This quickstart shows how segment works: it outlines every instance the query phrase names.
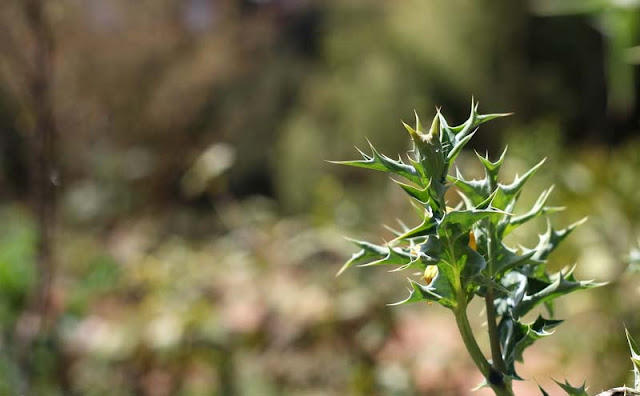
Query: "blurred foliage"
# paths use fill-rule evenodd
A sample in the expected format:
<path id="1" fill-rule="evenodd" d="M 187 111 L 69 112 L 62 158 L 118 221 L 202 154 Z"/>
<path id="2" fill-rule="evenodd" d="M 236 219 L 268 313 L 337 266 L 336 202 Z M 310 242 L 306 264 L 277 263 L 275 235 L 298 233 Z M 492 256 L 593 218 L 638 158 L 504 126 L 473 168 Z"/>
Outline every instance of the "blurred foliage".
<path id="1" fill-rule="evenodd" d="M 635 102 L 635 78 L 633 65 L 639 63 L 638 52 L 640 41 L 640 3 L 636 0 L 625 1 L 613 0 L 536 0 L 532 2 L 532 9 L 540 15 L 553 15 L 557 16 L 566 15 L 587 15 L 593 20 L 594 24 L 601 32 L 606 41 L 606 48 L 607 82 L 609 90 L 608 101 L 608 107 L 612 112 L 627 113 L 633 109 Z"/>
<path id="2" fill-rule="evenodd" d="M 531 2 L 505 0 L 468 2 L 463 0 L 407 1 L 219 0 L 105 1 L 45 0 L 55 46 L 53 97 L 59 133 L 60 182 L 56 250 L 59 266 L 55 276 L 49 331 L 39 334 L 32 352 L 21 350 L 23 336 L 35 326 L 26 309 L 35 277 L 34 256 L 39 231 L 29 208 L 29 146 L 34 107 L 26 91 L 34 40 L 26 24 L 22 0 L 2 0 L 0 12 L 0 394 L 17 394 L 27 386 L 23 358 L 30 355 L 36 371 L 30 376 L 33 394 L 199 395 L 204 394 L 413 394 L 462 395 L 477 382 L 450 323 L 439 308 L 411 307 L 390 311 L 383 304 L 401 299 L 383 273 L 334 275 L 350 250 L 339 234 L 369 239 L 381 230 L 361 226 L 409 218 L 405 197 L 384 181 L 351 171 L 330 169 L 323 160 L 346 158 L 368 138 L 384 152 L 405 150 L 401 121 L 443 105 L 454 125 L 463 121 L 473 94 L 487 111 L 504 109 L 518 113 L 512 120 L 482 130 L 474 147 L 494 157 L 505 142 L 513 159 L 504 165 L 505 177 L 524 170 L 546 155 L 549 161 L 522 196 L 523 205 L 531 204 L 546 184 L 557 184 L 550 204 L 566 203 L 569 209 L 557 218 L 560 225 L 590 214 L 590 219 L 557 254 L 557 263 L 580 261 L 579 277 L 614 281 L 593 296 L 575 296 L 557 310 L 568 321 L 553 340 L 540 342 L 541 353 L 557 356 L 550 366 L 532 351 L 520 375 L 537 378 L 546 389 L 549 375 L 580 384 L 586 376 L 594 390 L 631 380 L 622 323 L 634 334 L 640 334 L 638 276 L 625 271 L 627 255 L 638 239 L 638 99 L 625 114 L 607 112 L 606 97 L 615 91 L 605 70 L 607 31 L 595 29 L 585 14 L 560 17 L 531 14 Z M 524 229 L 514 237 L 531 247 L 544 224 Z M 616 7 L 620 20 L 637 20 L 636 10 Z M 463 172 L 476 156 L 466 151 L 461 156 Z M 637 34 L 630 30 L 623 46 L 637 45 Z M 624 92 L 638 98 L 636 81 Z M 626 65 L 625 77 L 638 67 Z"/>
<path id="3" fill-rule="evenodd" d="M 0 224 L 9 225 L 0 231 L 0 323 L 10 323 L 14 321 L 25 303 L 34 282 L 34 254 L 35 232 L 29 217 L 24 208 L 16 207 L 4 207 L 0 213 Z"/>

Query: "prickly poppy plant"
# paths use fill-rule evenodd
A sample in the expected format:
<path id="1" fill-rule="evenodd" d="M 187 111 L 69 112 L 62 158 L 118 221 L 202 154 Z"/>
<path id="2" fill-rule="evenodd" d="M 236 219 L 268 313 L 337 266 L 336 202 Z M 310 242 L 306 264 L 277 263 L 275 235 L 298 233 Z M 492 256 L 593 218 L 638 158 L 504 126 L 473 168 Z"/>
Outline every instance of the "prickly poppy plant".
<path id="1" fill-rule="evenodd" d="M 360 248 L 340 270 L 338 274 L 353 266 L 363 267 L 385 265 L 394 266 L 396 270 L 411 270 L 423 275 L 418 279 L 409 279 L 410 295 L 401 304 L 423 301 L 437 303 L 452 311 L 466 349 L 485 379 L 484 386 L 489 386 L 498 395 L 513 395 L 512 382 L 521 379 L 516 370 L 516 362 L 522 361 L 523 351 L 539 339 L 548 336 L 562 321 L 552 318 L 555 299 L 572 292 L 599 285 L 590 281 L 577 281 L 572 273 L 573 268 L 550 274 L 547 268 L 547 259 L 554 250 L 582 221 L 561 229 L 554 228 L 548 220 L 547 231 L 540 235 L 537 245 L 530 248 L 513 248 L 503 241 L 514 229 L 534 219 L 562 209 L 546 205 L 552 188 L 543 191 L 532 207 L 524 210 L 516 206 L 524 185 L 541 167 L 544 160 L 510 182 L 500 181 L 499 172 L 505 159 L 506 149 L 496 161 L 475 153 L 485 174 L 483 179 L 466 179 L 455 166 L 456 157 L 475 134 L 479 125 L 510 114 L 478 114 L 478 104 L 472 101 L 469 118 L 461 125 L 452 127 L 438 110 L 428 130 L 424 129 L 417 115 L 415 127 L 404 124 L 414 145 L 404 161 L 401 157 L 396 160 L 381 154 L 370 144 L 371 154 L 359 151 L 363 159 L 335 163 L 390 173 L 394 182 L 407 193 L 419 209 L 420 215 L 417 227 L 394 230 L 395 239 L 382 244 L 352 241 Z M 491 352 L 490 359 L 482 352 L 472 331 L 467 315 L 467 308 L 471 300 L 476 297 L 485 300 Z M 462 199 L 458 206 L 449 209 L 444 194 L 450 189 L 456 189 Z M 538 306 L 544 306 L 546 314 L 529 323 L 522 318 Z M 584 387 L 575 388 L 567 383 L 558 383 L 570 395 L 585 395 Z"/>

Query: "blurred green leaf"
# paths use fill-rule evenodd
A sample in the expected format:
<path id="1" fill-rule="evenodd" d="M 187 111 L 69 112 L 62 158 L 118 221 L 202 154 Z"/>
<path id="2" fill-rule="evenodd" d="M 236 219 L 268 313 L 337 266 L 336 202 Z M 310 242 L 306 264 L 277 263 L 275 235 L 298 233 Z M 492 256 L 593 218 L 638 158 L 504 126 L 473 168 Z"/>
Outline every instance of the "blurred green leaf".
<path id="1" fill-rule="evenodd" d="M 626 337 L 627 339 L 631 355 L 631 360 L 633 364 L 634 380 L 634 389 L 640 391 L 640 349 L 635 341 L 632 337 L 627 329 L 625 328 Z"/>

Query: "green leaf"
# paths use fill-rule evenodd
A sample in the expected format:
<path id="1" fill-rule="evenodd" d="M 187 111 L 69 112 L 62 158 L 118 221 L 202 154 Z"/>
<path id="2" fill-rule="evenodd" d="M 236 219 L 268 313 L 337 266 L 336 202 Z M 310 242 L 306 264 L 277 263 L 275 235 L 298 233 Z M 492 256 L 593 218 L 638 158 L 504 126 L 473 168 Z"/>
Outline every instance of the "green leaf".
<path id="1" fill-rule="evenodd" d="M 498 184 L 498 192 L 493 204 L 497 208 L 504 210 L 511 202 L 517 198 L 525 184 L 537 171 L 544 163 L 547 159 L 544 159 L 521 176 L 516 175 L 516 176 L 513 182 L 509 184 Z"/>
<path id="2" fill-rule="evenodd" d="M 583 382 L 582 386 L 578 387 L 573 387 L 566 379 L 564 384 L 554 380 L 569 396 L 589 396 L 586 391 L 586 386 L 585 388 L 586 383 Z"/>
<path id="3" fill-rule="evenodd" d="M 336 275 L 337 277 L 341 274 L 347 269 L 354 265 L 360 264 L 360 263 L 379 259 L 385 257 L 389 254 L 388 249 L 383 246 L 376 245 L 365 241 L 361 241 L 348 238 L 346 239 L 357 245 L 361 250 L 353 254 L 349 260 L 343 265 Z"/>
<path id="4" fill-rule="evenodd" d="M 437 229 L 438 234 L 442 236 L 451 236 L 457 232 L 451 232 L 455 229 L 460 230 L 461 234 L 468 234 L 475 223 L 481 220 L 494 217 L 494 218 L 502 216 L 507 213 L 490 208 L 488 209 L 477 209 L 453 211 L 445 214 L 441 221 L 439 223 Z"/>
<path id="5" fill-rule="evenodd" d="M 445 133 L 441 133 L 440 138 L 441 143 L 446 155 L 446 162 L 447 166 L 454 162 L 456 158 L 462 149 L 470 140 L 477 130 L 478 126 L 491 120 L 509 115 L 510 114 L 494 114 L 480 115 L 478 112 L 478 103 L 472 99 L 471 104 L 471 109 L 469 117 L 463 124 L 456 127 L 452 127 L 448 125 L 443 115 L 439 114 L 439 119 L 440 129 Z"/>
<path id="6" fill-rule="evenodd" d="M 437 222 L 430 211 L 426 209 L 423 209 L 423 221 L 417 226 L 403 233 L 402 235 L 398 236 L 393 240 L 389 243 L 394 244 L 399 241 L 419 237 L 423 237 L 434 234 L 437 226 Z"/>
<path id="7" fill-rule="evenodd" d="M 456 251 L 460 252 L 457 265 L 462 271 L 463 283 L 467 283 L 467 284 L 480 276 L 481 271 L 485 269 L 487 264 L 484 257 L 464 243 L 461 247 L 459 243 L 456 247 Z"/>
<path id="8" fill-rule="evenodd" d="M 530 210 L 524 214 L 512 217 L 506 223 L 501 231 L 503 237 L 507 235 L 516 228 L 521 225 L 541 215 L 562 210 L 565 208 L 557 207 L 546 207 L 545 204 L 554 188 L 553 186 L 542 192 Z"/>
<path id="9" fill-rule="evenodd" d="M 372 151 L 372 155 L 368 155 L 358 149 L 364 160 L 340 161 L 328 161 L 331 163 L 352 166 L 397 174 L 415 183 L 419 184 L 421 180 L 416 170 L 413 166 L 405 164 L 400 158 L 396 161 L 378 152 L 369 140 L 368 142 Z"/>
<path id="10" fill-rule="evenodd" d="M 442 134 L 441 132 L 440 138 L 443 148 L 447 152 L 449 151 L 456 139 L 456 133 L 453 127 L 449 126 L 445 118 L 442 113 L 438 113 L 440 118 L 440 123 Z"/>
<path id="11" fill-rule="evenodd" d="M 505 295 L 509 293 L 509 290 L 489 277 L 481 273 L 479 273 L 471 278 L 470 281 L 479 286 L 485 287 L 486 288 L 491 287 L 499 293 Z"/>
<path id="12" fill-rule="evenodd" d="M 437 211 L 442 209 L 438 197 L 434 195 L 435 193 L 430 183 L 423 188 L 418 188 L 401 182 L 392 178 L 391 180 L 401 187 L 404 191 L 419 202 L 424 205 L 428 205 L 432 210 Z"/>
<path id="13" fill-rule="evenodd" d="M 532 263 L 531 259 L 535 252 L 531 251 L 524 254 L 517 254 L 517 251 L 508 247 L 501 242 L 497 248 L 495 254 L 494 252 L 495 262 L 493 268 L 496 276 L 498 276 L 517 267 Z"/>
<path id="14" fill-rule="evenodd" d="M 536 251 L 532 257 L 533 260 L 541 261 L 546 260 L 550 253 L 576 228 L 588 219 L 584 218 L 570 225 L 566 228 L 561 230 L 555 230 L 549 221 L 547 221 L 547 229 L 545 233 L 539 235 L 539 241 L 536 247 L 532 249 L 528 249 L 524 248 L 523 251 L 525 254 L 531 251 Z"/>
<path id="15" fill-rule="evenodd" d="M 424 242 L 417 245 L 417 249 L 421 255 L 432 257 L 441 257 L 443 250 L 442 241 L 434 235 L 429 235 Z"/>
<path id="16" fill-rule="evenodd" d="M 433 120 L 432 124 L 428 133 L 423 133 L 419 118 L 416 112 L 416 130 L 403 122 L 403 125 L 408 132 L 413 142 L 414 147 L 413 152 L 415 157 L 415 161 L 411 160 L 414 163 L 418 162 L 421 174 L 426 180 L 433 179 L 439 182 L 444 180 L 448 168 L 443 147 L 440 138 L 440 116 L 438 111 Z"/>
<path id="17" fill-rule="evenodd" d="M 455 160 L 461 151 L 464 147 L 472 138 L 475 135 L 476 131 L 474 131 L 456 141 L 453 145 L 451 149 L 447 154 L 446 160 L 449 164 L 455 161 Z"/>
<path id="18" fill-rule="evenodd" d="M 448 181 L 458 188 L 470 201 L 474 206 L 484 201 L 491 195 L 490 184 L 488 178 L 477 180 L 465 180 L 458 169 L 456 169 L 456 177 L 449 176 Z"/>
<path id="19" fill-rule="evenodd" d="M 509 113 L 497 113 L 481 115 L 478 115 L 474 124 L 474 126 L 478 126 L 482 124 L 496 119 L 501 118 L 507 117 L 512 115 L 515 114 L 511 112 Z"/>
<path id="20" fill-rule="evenodd" d="M 538 340 L 552 334 L 551 330 L 563 321 L 557 320 L 549 320 L 539 316 L 533 323 L 527 324 L 521 323 L 512 317 L 506 316 L 501 320 L 498 331 L 502 348 L 504 361 L 507 366 L 507 374 L 515 378 L 520 379 L 515 370 L 515 362 L 522 362 L 524 350 Z"/>
<path id="21" fill-rule="evenodd" d="M 471 103 L 471 108 L 469 118 L 462 124 L 456 127 L 451 128 L 456 134 L 456 139 L 460 139 L 462 137 L 466 136 L 470 131 L 478 125 L 475 125 L 478 115 L 477 109 L 478 110 L 479 103 L 474 101 L 473 97 Z"/>
<path id="22" fill-rule="evenodd" d="M 549 395 L 538 383 L 538 386 L 542 394 L 542 396 L 549 396 Z"/>
<path id="23" fill-rule="evenodd" d="M 565 295 L 580 290 L 601 286 L 605 283 L 596 283 L 592 281 L 577 281 L 572 274 L 573 268 L 565 273 L 559 272 L 550 276 L 550 283 L 539 279 L 531 278 L 527 278 L 527 291 L 513 308 L 512 313 L 515 318 L 521 317 L 528 313 L 533 308 L 539 304 L 545 302 L 550 301 L 560 296 Z"/>
<path id="24" fill-rule="evenodd" d="M 500 113 L 480 115 L 478 112 L 479 102 L 475 102 L 472 98 L 471 105 L 471 110 L 469 118 L 461 125 L 456 127 L 450 128 L 457 133 L 456 138 L 459 139 L 467 135 L 475 128 L 480 125 L 484 123 L 495 119 L 504 117 L 512 115 L 514 113 Z"/>
<path id="25" fill-rule="evenodd" d="M 435 260 L 418 249 L 414 249 L 414 254 L 411 248 L 404 248 L 406 249 L 396 247 L 376 245 L 368 242 L 348 239 L 362 249 L 354 255 L 345 263 L 336 276 L 338 276 L 347 269 L 352 266 L 364 267 L 384 265 L 389 265 L 398 266 L 398 270 L 403 270 L 411 268 L 415 268 L 424 270 L 427 264 Z"/>
<path id="26" fill-rule="evenodd" d="M 401 230 L 397 230 L 387 225 L 383 225 L 383 227 L 392 233 L 396 237 L 401 235 L 408 231 L 409 229 L 400 219 L 396 219 L 396 220 L 401 228 Z"/>
<path id="27" fill-rule="evenodd" d="M 640 392 L 640 349 L 635 341 L 632 337 L 627 329 L 625 329 L 626 336 L 631 354 L 631 360 L 633 364 L 634 380 L 634 389 Z"/>
<path id="28" fill-rule="evenodd" d="M 484 157 L 476 151 L 474 151 L 477 157 L 480 161 L 485 169 L 487 176 L 489 176 L 494 183 L 497 182 L 499 171 L 504 161 L 507 150 L 506 146 L 499 158 L 494 162 L 490 161 L 488 157 L 488 152 Z"/>
<path id="29" fill-rule="evenodd" d="M 456 306 L 455 296 L 447 280 L 446 280 L 440 271 L 431 284 L 426 286 L 409 279 L 411 287 L 409 296 L 404 300 L 394 303 L 388 305 L 392 306 L 399 305 L 415 302 L 424 301 L 431 301 L 436 302 L 446 307 L 451 309 Z"/>
<path id="30" fill-rule="evenodd" d="M 393 265 L 398 266 L 403 269 L 412 268 L 419 268 L 423 269 L 427 265 L 422 264 L 418 255 L 413 256 L 412 254 L 400 248 L 393 248 L 387 245 L 386 249 L 387 253 L 384 257 L 367 263 L 359 264 L 358 267 L 364 267 L 384 265 Z"/>

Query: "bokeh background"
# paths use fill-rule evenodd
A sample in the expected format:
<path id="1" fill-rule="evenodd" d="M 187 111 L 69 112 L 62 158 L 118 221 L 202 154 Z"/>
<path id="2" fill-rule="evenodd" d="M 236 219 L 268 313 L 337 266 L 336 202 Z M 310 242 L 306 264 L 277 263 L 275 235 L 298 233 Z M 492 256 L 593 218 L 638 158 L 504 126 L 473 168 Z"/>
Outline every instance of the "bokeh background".
<path id="1" fill-rule="evenodd" d="M 640 264 L 640 123 L 640 3 L 636 0 L 370 0 L 2 0 L 0 8 L 0 395 L 466 395 L 481 380 L 463 349 L 452 317 L 441 306 L 385 306 L 406 296 L 404 274 L 389 274 L 382 270 L 351 270 L 336 279 L 335 273 L 355 249 L 342 236 L 380 241 L 396 218 L 413 223 L 411 204 L 385 175 L 327 164 L 324 160 L 357 158 L 353 145 L 366 148 L 366 137 L 391 157 L 409 148 L 400 120 L 412 121 L 414 108 L 427 121 L 438 105 L 452 123 L 463 123 L 473 95 L 484 112 L 515 112 L 514 116 L 483 126 L 471 146 L 494 157 L 509 144 L 505 179 L 547 157 L 547 162 L 526 191 L 523 200 L 531 203 L 550 183 L 556 186 L 551 203 L 568 207 L 551 220 L 560 227 L 589 215 L 589 219 L 550 260 L 555 269 L 576 263 L 578 277 L 610 282 L 609 286 L 564 297 L 556 314 L 567 321 L 551 336 L 528 350 L 520 373 L 530 381 L 517 384 L 518 396 L 538 394 L 536 380 L 557 395 L 550 378 L 589 383 L 592 392 L 632 382 L 623 328 L 640 338 L 640 273 L 634 273 L 634 260 Z M 512 243 L 533 244 L 545 225 L 543 220 L 517 234 Z M 472 150 L 462 154 L 459 166 L 470 175 L 477 168 Z M 481 307 L 471 314 L 484 347 Z"/>

